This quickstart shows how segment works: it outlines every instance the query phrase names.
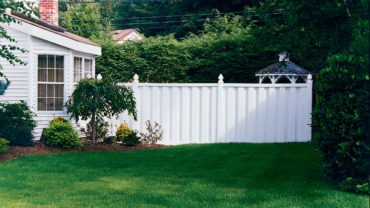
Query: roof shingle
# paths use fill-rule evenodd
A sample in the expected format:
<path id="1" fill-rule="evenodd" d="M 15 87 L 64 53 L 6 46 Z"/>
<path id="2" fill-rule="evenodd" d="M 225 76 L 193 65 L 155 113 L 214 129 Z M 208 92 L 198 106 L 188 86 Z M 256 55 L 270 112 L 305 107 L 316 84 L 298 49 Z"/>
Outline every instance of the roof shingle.
<path id="1" fill-rule="evenodd" d="M 91 45 L 100 47 L 101 46 L 83 37 L 67 32 L 66 29 L 63 28 L 57 25 L 54 25 L 44 21 L 36 19 L 31 18 L 24 15 L 12 12 L 9 14 L 8 15 L 18 20 L 22 21 L 40 28 L 63 36 L 74 40 L 80 42 Z"/>

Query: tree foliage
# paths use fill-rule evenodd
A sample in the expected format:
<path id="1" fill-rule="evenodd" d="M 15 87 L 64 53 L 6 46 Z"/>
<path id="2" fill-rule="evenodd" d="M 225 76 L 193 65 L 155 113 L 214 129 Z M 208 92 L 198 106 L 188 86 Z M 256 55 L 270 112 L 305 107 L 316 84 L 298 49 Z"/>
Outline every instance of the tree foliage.
<path id="1" fill-rule="evenodd" d="M 330 58 L 329 67 L 323 70 L 319 73 L 320 79 L 315 85 L 318 100 L 312 113 L 313 117 L 312 125 L 313 129 L 313 142 L 321 152 L 321 161 L 325 175 L 332 180 L 340 184 L 342 188 L 360 192 L 368 192 L 368 177 L 370 173 L 370 112 L 370 84 L 369 73 L 363 73 L 363 67 L 369 67 L 368 62 L 361 58 L 351 55 L 343 55 L 339 54 Z"/>
<path id="2" fill-rule="evenodd" d="M 133 115 L 136 120 L 136 109 L 135 107 L 136 103 L 131 89 L 126 87 L 117 85 L 116 82 L 112 82 L 108 80 L 83 79 L 76 84 L 76 88 L 73 93 L 71 98 L 66 102 L 67 112 L 77 121 L 90 119 L 92 124 L 92 135 L 93 141 L 95 144 L 96 134 L 96 125 L 97 117 L 101 118 L 105 117 L 110 118 L 118 115 L 126 110 L 129 115 Z"/>
<path id="3" fill-rule="evenodd" d="M 318 100 L 313 111 L 313 141 L 316 146 L 321 152 L 321 161 L 325 175 L 343 189 L 358 192 L 369 193 L 370 157 L 370 103 L 369 38 L 370 33 L 369 24 L 369 14 L 356 11 L 358 7 L 367 8 L 367 2 L 357 2 L 356 5 L 349 6 L 346 12 L 352 23 L 350 27 L 350 40 L 347 47 L 342 49 L 342 52 L 329 56 L 327 63 L 327 67 L 320 71 L 319 76 L 319 80 L 314 84 L 315 90 L 318 96 Z"/>
<path id="4" fill-rule="evenodd" d="M 250 24 L 246 24 L 239 16 L 229 15 L 222 16 L 218 15 L 216 19 L 212 19 L 207 20 L 203 27 L 202 33 L 190 35 L 180 40 L 175 39 L 173 35 L 151 37 L 138 42 L 131 42 L 118 45 L 113 43 L 103 44 L 103 52 L 102 56 L 97 58 L 96 63 L 96 67 L 97 73 L 101 73 L 106 77 L 110 77 L 120 82 L 126 82 L 131 80 L 135 73 L 139 75 L 140 81 L 145 82 L 217 82 L 218 75 L 222 73 L 228 82 L 255 82 L 256 80 L 254 73 L 261 68 L 274 61 L 270 57 L 277 53 L 273 51 L 266 51 L 255 44 L 255 39 L 251 34 L 251 29 Z"/>
<path id="5" fill-rule="evenodd" d="M 94 40 L 100 40 L 109 39 L 110 36 L 108 35 L 111 29 L 110 24 L 110 19 L 104 18 L 100 11 L 101 7 L 99 4 L 72 4 L 67 6 L 66 4 L 67 8 L 65 12 L 61 12 L 61 25 L 71 32 L 77 35 Z"/>

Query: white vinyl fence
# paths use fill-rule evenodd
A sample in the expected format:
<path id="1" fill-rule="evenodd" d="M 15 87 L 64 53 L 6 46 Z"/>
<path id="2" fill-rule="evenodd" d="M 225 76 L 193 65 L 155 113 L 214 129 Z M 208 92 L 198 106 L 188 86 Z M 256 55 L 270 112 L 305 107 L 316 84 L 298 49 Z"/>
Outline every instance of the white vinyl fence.
<path id="1" fill-rule="evenodd" d="M 220 75 L 218 84 L 201 84 L 193 83 L 189 84 L 157 83 L 139 83 L 136 74 L 133 83 L 122 84 L 131 87 L 134 91 L 137 104 L 138 118 L 137 122 L 125 114 L 121 115 L 119 119 L 110 119 L 111 133 L 114 133 L 119 124 L 126 120 L 130 127 L 141 132 L 146 132 L 146 120 L 155 121 L 162 125 L 164 132 L 164 139 L 158 143 L 171 145 L 193 143 L 241 142 L 261 143 L 284 142 L 302 142 L 311 140 L 312 82 L 311 76 L 305 84 L 224 84 L 222 75 Z"/>

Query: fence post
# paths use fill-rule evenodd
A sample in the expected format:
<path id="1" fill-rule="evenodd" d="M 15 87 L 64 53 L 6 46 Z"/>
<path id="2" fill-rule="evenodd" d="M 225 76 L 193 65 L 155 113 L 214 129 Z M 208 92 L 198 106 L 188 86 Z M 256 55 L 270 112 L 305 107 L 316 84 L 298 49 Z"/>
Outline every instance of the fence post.
<path id="1" fill-rule="evenodd" d="M 223 88 L 224 82 L 223 80 L 224 78 L 222 74 L 220 74 L 218 78 L 218 85 L 217 104 L 217 135 L 216 142 L 223 142 L 224 140 L 225 135 L 224 134 L 224 122 L 225 124 L 224 115 L 224 110 L 225 112 L 224 106 L 224 102 Z"/>
<path id="2" fill-rule="evenodd" d="M 138 109 L 138 103 L 140 102 L 137 102 L 138 100 L 139 99 L 135 96 L 138 96 L 138 91 L 137 87 L 138 88 L 139 81 L 139 77 L 136 73 L 134 76 L 133 87 L 134 96 L 136 100 L 136 109 L 139 116 Z M 133 129 L 139 130 L 138 127 L 139 117 L 137 120 L 133 120 Z"/>
<path id="3" fill-rule="evenodd" d="M 312 130 L 311 126 L 312 122 L 312 108 L 313 102 L 312 104 L 313 88 L 313 83 L 312 76 L 310 73 L 307 78 L 307 110 L 309 115 L 308 116 L 308 124 L 309 128 L 308 135 L 308 140 L 311 140 L 312 138 Z"/>

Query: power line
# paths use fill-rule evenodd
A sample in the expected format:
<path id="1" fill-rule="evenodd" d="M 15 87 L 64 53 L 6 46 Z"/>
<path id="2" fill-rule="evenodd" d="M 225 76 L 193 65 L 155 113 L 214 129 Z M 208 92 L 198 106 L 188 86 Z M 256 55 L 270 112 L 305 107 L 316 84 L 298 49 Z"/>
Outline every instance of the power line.
<path id="1" fill-rule="evenodd" d="M 133 20 L 150 19 L 163 18 L 180 17 L 185 17 L 200 16 L 215 15 L 219 14 L 221 15 L 230 14 L 234 14 L 251 13 L 255 13 L 253 12 L 247 12 L 241 11 L 238 11 L 234 12 L 228 12 L 216 13 L 212 13 L 194 14 L 177 15 L 159 16 L 147 16 L 139 17 L 123 18 L 113 19 L 116 20 Z M 82 20 L 74 20 L 77 21 L 84 21 Z"/>
<path id="2" fill-rule="evenodd" d="M 197 19 L 193 19 L 174 21 L 169 21 L 151 22 L 146 22 L 130 23 L 114 24 L 104 25 L 107 26 L 114 26 L 131 25 L 140 25 L 157 24 L 162 24 L 179 23 L 191 22 L 204 21 L 208 19 L 211 20 L 223 19 L 225 17 L 219 17 L 217 18 L 211 18 Z M 97 26 L 95 25 L 64 25 L 62 26 L 69 27 L 82 27 Z M 244 17 L 238 17 L 241 18 L 246 18 Z M 231 18 L 236 18 L 234 17 L 233 17 Z"/>
<path id="3" fill-rule="evenodd" d="M 147 26 L 139 27 L 139 29 L 155 29 L 170 28 L 187 27 L 200 27 L 197 25 L 167 25 L 165 26 Z M 67 30 L 70 32 L 87 31 L 107 31 L 105 30 L 89 29 L 78 29 L 76 30 Z M 228 25 L 232 23 L 219 23 L 217 24 L 224 25 Z M 132 27 L 130 28 L 120 28 L 123 29 L 132 29 Z"/>
<path id="4" fill-rule="evenodd" d="M 115 26 L 134 25 L 142 25 L 159 24 L 163 24 L 178 23 L 195 22 L 204 21 L 208 19 L 211 20 L 223 19 L 226 16 L 222 16 L 222 17 L 209 18 L 197 19 L 191 19 L 172 21 L 167 21 L 149 22 L 133 22 L 118 24 L 108 24 L 104 26 Z M 65 27 L 81 27 L 98 26 L 96 25 L 86 25 L 76 24 L 74 25 L 62 25 Z M 251 16 L 232 16 L 230 17 L 226 17 L 228 19 L 239 18 L 247 18 Z M 280 13 L 266 13 L 266 15 L 269 14 L 282 14 Z M 254 15 L 252 16 L 258 17 L 258 15 Z M 226 12 L 225 14 L 227 14 Z"/>

